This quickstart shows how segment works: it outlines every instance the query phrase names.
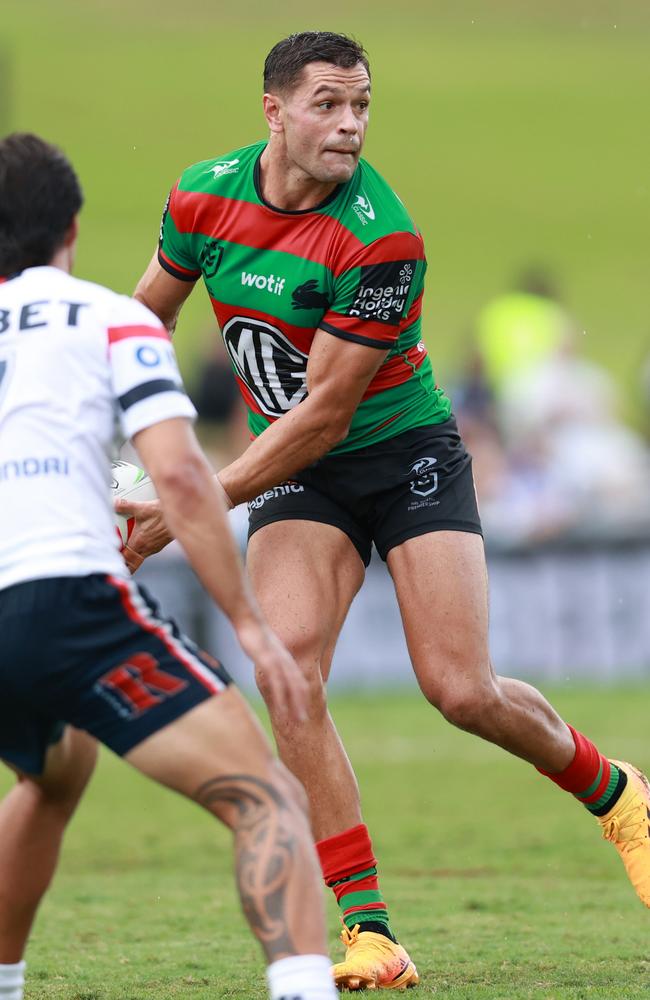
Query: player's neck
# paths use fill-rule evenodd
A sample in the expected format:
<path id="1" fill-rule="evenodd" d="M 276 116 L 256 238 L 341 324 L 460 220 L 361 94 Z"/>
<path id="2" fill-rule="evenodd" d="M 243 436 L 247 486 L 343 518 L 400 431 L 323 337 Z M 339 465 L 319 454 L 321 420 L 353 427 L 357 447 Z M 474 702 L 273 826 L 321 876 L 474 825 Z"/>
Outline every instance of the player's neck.
<path id="1" fill-rule="evenodd" d="M 73 247 L 69 246 L 64 246 L 58 249 L 50 261 L 49 266 L 58 268 L 67 273 L 71 273 L 74 259 Z"/>
<path id="2" fill-rule="evenodd" d="M 289 161 L 270 143 L 265 149 L 260 161 L 260 183 L 262 196 L 269 205 L 284 211 L 303 211 L 316 207 L 326 200 L 339 185 L 335 182 L 323 183 L 311 177 Z"/>

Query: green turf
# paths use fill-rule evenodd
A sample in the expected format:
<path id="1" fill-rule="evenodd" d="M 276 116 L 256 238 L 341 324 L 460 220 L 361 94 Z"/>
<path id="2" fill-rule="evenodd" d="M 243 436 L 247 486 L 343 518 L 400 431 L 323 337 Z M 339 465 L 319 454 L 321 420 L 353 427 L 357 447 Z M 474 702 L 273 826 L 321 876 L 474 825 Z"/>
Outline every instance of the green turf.
<path id="1" fill-rule="evenodd" d="M 643 116 L 650 90 L 650 8 L 646 1 L 502 0 L 487 4 L 469 0 L 415 0 L 405 5 L 386 0 L 332 0 L 324 7 L 292 0 L 278 6 L 255 0 L 243 4 L 197 1 L 190 5 L 164 0 L 3 0 L 0 21 L 0 127 L 34 129 L 63 144 L 79 169 L 88 195 L 78 273 L 130 291 L 154 249 L 160 213 L 168 188 L 185 165 L 259 138 L 266 133 L 260 109 L 261 65 L 268 48 L 286 32 L 315 27 L 349 31 L 362 38 L 372 57 L 375 96 L 366 153 L 399 191 L 424 233 L 430 264 L 423 330 L 442 385 L 450 381 L 473 317 L 489 296 L 505 288 L 513 272 L 530 260 L 546 262 L 556 270 L 570 306 L 584 331 L 585 352 L 611 367 L 626 390 L 626 407 L 640 419 L 639 363 L 650 347 L 647 311 L 647 225 L 649 198 L 650 131 Z M 189 303 L 176 336 L 187 374 L 213 333 L 207 297 L 200 290 Z"/>
<path id="2" fill-rule="evenodd" d="M 494 1000 L 577 1000 L 647 998 L 650 987 L 649 914 L 636 899 L 614 850 L 600 839 L 596 823 L 580 806 L 526 766 L 448 726 L 412 694 L 337 697 L 333 709 L 355 764 L 395 929 L 416 960 L 423 978 L 416 996 Z M 240 998 L 264 1000 L 263 969 L 256 945 L 246 931 L 235 897 L 228 835 L 195 807 L 145 781 L 107 754 L 69 833 L 59 874 L 39 917 L 30 948 L 27 1000 L 112 1000 Z M 646 730 L 646 690 L 605 690 L 553 690 L 557 707 L 608 752 L 650 767 Z M 337 911 L 328 902 L 334 954 Z"/>

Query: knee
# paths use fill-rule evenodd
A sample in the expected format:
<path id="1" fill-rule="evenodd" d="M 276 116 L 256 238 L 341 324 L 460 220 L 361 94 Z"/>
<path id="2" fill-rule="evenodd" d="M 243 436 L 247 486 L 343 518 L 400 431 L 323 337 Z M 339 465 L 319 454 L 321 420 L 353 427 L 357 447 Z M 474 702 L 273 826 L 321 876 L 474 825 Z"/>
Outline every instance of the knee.
<path id="1" fill-rule="evenodd" d="M 93 773 L 97 757 L 97 745 L 91 737 L 84 733 L 68 729 L 60 745 L 55 745 L 46 761 L 46 772 L 42 779 L 23 779 L 31 783 L 39 806 L 67 821 L 73 814 Z"/>
<path id="2" fill-rule="evenodd" d="M 320 660 L 316 656 L 304 657 L 298 657 L 290 649 L 307 683 L 308 688 L 307 697 L 307 713 L 310 720 L 320 719 L 325 715 L 327 710 L 326 687 L 321 673 Z M 255 673 L 255 680 L 258 691 L 271 711 L 272 708 L 271 701 L 272 689 L 269 683 L 268 675 L 256 668 Z"/>
<path id="3" fill-rule="evenodd" d="M 307 795 L 302 784 L 280 760 L 274 758 L 272 779 L 279 798 L 285 802 L 290 807 L 296 807 L 306 818 L 309 813 L 309 805 Z"/>
<path id="4" fill-rule="evenodd" d="M 212 783 L 209 795 L 201 804 L 211 812 L 236 834 L 239 830 L 266 827 L 271 820 L 277 825 L 288 829 L 300 824 L 308 815 L 307 797 L 301 784 L 278 759 L 271 757 L 265 764 L 249 774 L 242 773 L 226 775 Z"/>
<path id="5" fill-rule="evenodd" d="M 500 693 L 492 683 L 478 683 L 476 684 L 456 684 L 441 692 L 437 692 L 434 699 L 428 698 L 436 706 L 447 721 L 459 728 L 466 731 L 479 734 L 488 726 L 490 718 L 494 717 Z"/>

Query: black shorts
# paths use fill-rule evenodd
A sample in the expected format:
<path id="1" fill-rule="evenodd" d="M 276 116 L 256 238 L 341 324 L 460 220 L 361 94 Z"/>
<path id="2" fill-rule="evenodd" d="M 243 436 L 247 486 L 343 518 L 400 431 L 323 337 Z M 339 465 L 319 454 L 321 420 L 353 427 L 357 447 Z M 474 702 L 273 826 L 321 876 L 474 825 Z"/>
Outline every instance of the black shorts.
<path id="1" fill-rule="evenodd" d="M 438 530 L 456 530 L 482 534 L 470 461 L 453 418 L 441 424 L 412 429 L 394 437 L 355 451 L 326 457 L 294 476 L 291 480 L 265 492 L 249 502 L 249 537 L 266 524 L 287 519 L 303 519 L 334 525 L 347 534 L 357 549 L 365 565 L 369 563 L 373 541 L 384 561 L 391 548 L 412 537 Z"/>
<path id="2" fill-rule="evenodd" d="M 192 708 L 223 689 L 231 682 L 222 666 L 179 632 L 173 621 L 160 618 L 157 606 L 144 590 L 129 580 L 99 574 L 82 577 L 50 578 L 18 584 L 0 592 L 0 633 L 3 642 L 0 663 L 0 756 L 28 774 L 41 774 L 48 745 L 60 739 L 65 722 L 84 730 L 121 755 Z"/>

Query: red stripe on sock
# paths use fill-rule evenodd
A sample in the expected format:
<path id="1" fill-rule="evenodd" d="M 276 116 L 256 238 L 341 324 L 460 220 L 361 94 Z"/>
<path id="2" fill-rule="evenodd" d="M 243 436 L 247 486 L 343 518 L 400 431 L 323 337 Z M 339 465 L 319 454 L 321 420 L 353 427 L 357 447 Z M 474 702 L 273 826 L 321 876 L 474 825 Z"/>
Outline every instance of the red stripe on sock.
<path id="1" fill-rule="evenodd" d="M 609 761 L 605 758 L 603 758 L 603 772 L 601 780 L 593 794 L 586 798 L 580 796 L 580 801 L 586 805 L 597 801 L 605 792 L 609 783 L 611 775 L 611 766 Z"/>
<path id="2" fill-rule="evenodd" d="M 377 876 L 371 876 L 357 881 L 347 881 L 343 882 L 339 885 L 334 886 L 333 889 L 337 902 L 339 902 L 343 896 L 351 893 L 355 893 L 363 891 L 379 891 L 378 879 Z"/>
<path id="3" fill-rule="evenodd" d="M 371 841 L 365 824 L 360 824 L 341 833 L 317 842 L 316 846 L 325 882 L 329 886 L 333 883 L 357 873 L 376 866 L 376 860 L 373 854 Z"/>
<path id="4" fill-rule="evenodd" d="M 579 794 L 589 788 L 597 778 L 601 763 L 601 755 L 595 746 L 582 734 L 569 726 L 576 747 L 576 751 L 573 761 L 564 771 L 557 773 L 551 773 L 537 769 L 564 790 L 574 794 Z M 602 758 L 604 762 L 607 758 Z"/>
<path id="5" fill-rule="evenodd" d="M 378 901 L 370 903 L 351 907 L 343 912 L 344 917 L 351 913 L 381 910 L 386 910 L 386 904 L 382 901 Z"/>

